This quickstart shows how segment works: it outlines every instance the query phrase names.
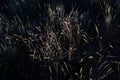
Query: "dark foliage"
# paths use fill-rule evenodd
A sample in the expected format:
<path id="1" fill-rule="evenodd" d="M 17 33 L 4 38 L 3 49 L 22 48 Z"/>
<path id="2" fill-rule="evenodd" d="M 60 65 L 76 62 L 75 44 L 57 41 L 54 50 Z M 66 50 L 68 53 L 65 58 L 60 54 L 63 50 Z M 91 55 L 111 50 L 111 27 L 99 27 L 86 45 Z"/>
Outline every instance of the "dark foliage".
<path id="1" fill-rule="evenodd" d="M 120 80 L 120 40 L 120 1 L 118 0 L 55 0 L 0 0 L 0 80 Z"/>

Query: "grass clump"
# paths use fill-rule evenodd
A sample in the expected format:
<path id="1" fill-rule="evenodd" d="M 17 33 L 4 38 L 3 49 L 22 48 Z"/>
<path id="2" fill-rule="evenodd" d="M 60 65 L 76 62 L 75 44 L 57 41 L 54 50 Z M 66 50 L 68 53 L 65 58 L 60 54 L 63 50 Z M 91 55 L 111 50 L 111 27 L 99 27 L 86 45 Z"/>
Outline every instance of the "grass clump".
<path id="1" fill-rule="evenodd" d="M 7 9 L 9 13 L 9 8 L 3 7 L 3 11 L 0 15 L 0 72 L 0 76 L 1 80 L 6 80 L 10 79 L 15 80 L 68 80 L 112 80 L 114 79 L 119 80 L 120 78 L 119 67 L 120 69 L 119 46 L 119 25 L 119 1 L 112 2 L 112 0 L 106 1 L 99 0 L 97 1 L 89 1 L 85 2 L 81 0 L 81 6 L 75 2 L 75 4 L 70 3 L 70 8 L 64 4 L 68 1 L 60 3 L 58 2 L 43 3 L 36 0 L 31 3 L 31 1 L 27 1 L 22 3 L 16 0 L 17 4 L 18 11 L 10 11 L 9 15 L 4 13 Z M 22 8 L 23 3 L 29 6 L 26 8 Z M 33 5 L 33 12 L 28 9 Z M 20 13 L 23 13 L 22 17 L 18 12 L 20 8 Z M 29 13 L 28 13 L 23 9 L 27 9 Z M 34 14 L 34 9 L 39 11 L 36 10 Z M 9 6 L 8 4 L 4 6 Z"/>

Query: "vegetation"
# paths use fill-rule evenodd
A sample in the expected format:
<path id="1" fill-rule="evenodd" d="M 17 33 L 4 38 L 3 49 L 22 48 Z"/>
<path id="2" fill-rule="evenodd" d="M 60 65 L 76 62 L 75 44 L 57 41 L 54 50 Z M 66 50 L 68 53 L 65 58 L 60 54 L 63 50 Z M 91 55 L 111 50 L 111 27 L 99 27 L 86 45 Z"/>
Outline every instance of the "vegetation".
<path id="1" fill-rule="evenodd" d="M 120 49 L 119 51 L 120 45 L 120 41 L 119 43 L 120 37 L 120 15 L 119 17 L 120 11 L 120 0 L 80 0 L 76 1 L 72 0 L 60 1 L 59 0 L 54 2 L 53 0 L 49 1 L 31 0 L 8 0 L 6 1 L 1 1 L 1 8 L 2 12 L 0 14 L 0 80 L 120 80 Z"/>

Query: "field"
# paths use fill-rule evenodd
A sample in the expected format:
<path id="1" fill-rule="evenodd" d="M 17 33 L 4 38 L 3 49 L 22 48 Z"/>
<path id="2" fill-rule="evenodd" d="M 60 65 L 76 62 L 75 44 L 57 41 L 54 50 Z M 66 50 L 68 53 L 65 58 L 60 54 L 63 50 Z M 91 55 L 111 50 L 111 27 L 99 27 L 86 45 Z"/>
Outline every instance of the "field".
<path id="1" fill-rule="evenodd" d="M 120 0 L 46 0 L 44 1 L 40 0 L 1 0 L 0 3 L 0 80 L 120 80 Z"/>

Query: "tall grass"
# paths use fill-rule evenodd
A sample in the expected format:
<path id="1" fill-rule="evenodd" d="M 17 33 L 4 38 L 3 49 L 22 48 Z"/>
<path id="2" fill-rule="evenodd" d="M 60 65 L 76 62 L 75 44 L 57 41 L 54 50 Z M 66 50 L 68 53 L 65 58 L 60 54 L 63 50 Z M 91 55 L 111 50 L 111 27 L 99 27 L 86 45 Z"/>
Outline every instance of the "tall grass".
<path id="1" fill-rule="evenodd" d="M 27 22 L 25 23 L 18 14 L 12 16 L 14 16 L 11 21 L 7 18 L 5 14 L 0 14 L 0 57 L 0 71 L 1 77 L 0 75 L 1 80 L 6 80 L 10 79 L 17 80 L 69 80 L 115 80 L 113 79 L 120 80 L 119 66 L 120 62 L 119 53 L 119 26 L 119 16 L 116 12 L 115 14 L 116 8 L 119 14 L 119 0 L 118 3 L 110 1 L 104 1 L 100 0 L 96 1 L 91 0 L 89 5 L 84 5 L 83 8 L 88 6 L 89 8 L 81 10 L 80 5 L 76 8 L 73 6 L 70 12 L 66 12 L 65 6 L 63 3 L 49 4 L 44 4 L 45 13 L 40 12 L 38 16 L 39 20 L 37 24 L 29 20 L 31 16 L 27 16 Z M 39 3 L 38 5 L 40 8 L 41 6 Z"/>

